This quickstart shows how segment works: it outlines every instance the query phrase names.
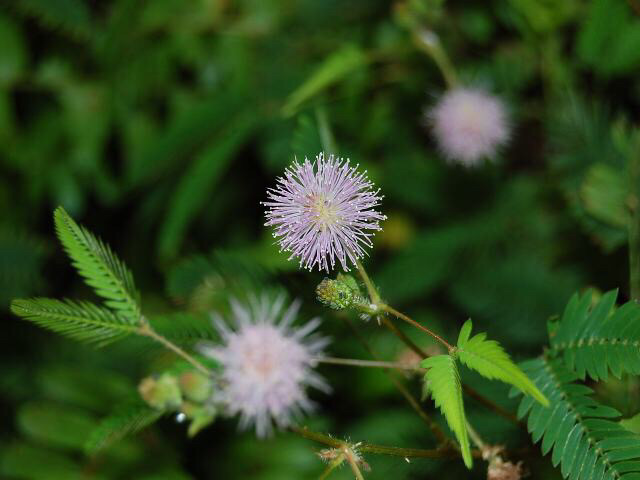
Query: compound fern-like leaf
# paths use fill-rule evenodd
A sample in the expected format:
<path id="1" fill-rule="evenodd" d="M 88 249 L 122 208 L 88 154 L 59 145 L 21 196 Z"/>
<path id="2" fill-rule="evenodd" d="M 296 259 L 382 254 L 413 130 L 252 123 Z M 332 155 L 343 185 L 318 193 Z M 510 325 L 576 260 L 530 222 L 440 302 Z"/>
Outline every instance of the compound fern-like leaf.
<path id="1" fill-rule="evenodd" d="M 511 359 L 498 342 L 486 339 L 486 333 L 480 333 L 470 338 L 472 323 L 469 319 L 463 326 L 460 332 L 458 342 L 458 357 L 461 362 L 471 369 L 490 379 L 497 379 L 514 386 L 526 394 L 530 395 L 543 405 L 549 406 L 548 400 L 527 376 Z"/>
<path id="2" fill-rule="evenodd" d="M 634 302 L 627 303 L 618 308 L 615 306 L 617 291 L 606 292 L 596 303 L 591 290 L 581 295 L 575 294 L 569 302 L 550 340 L 551 346 L 550 354 L 561 356 L 568 368 L 575 371 L 583 379 L 586 373 L 595 380 L 608 378 L 609 371 L 619 378 L 622 373 L 640 374 L 640 305 Z"/>
<path id="3" fill-rule="evenodd" d="M 11 311 L 15 314 L 40 326 L 77 340 L 95 344 L 102 346 L 119 339 L 132 333 L 137 333 L 137 327 L 126 318 L 108 309 L 87 302 L 67 300 L 63 301 L 45 298 L 34 298 L 32 299 L 17 299 L 11 302 Z"/>
<path id="4" fill-rule="evenodd" d="M 524 363 L 523 368 L 536 383 L 539 388 L 551 401 L 551 408 L 545 408 L 531 397 L 523 397 L 518 409 L 518 417 L 523 418 L 528 414 L 527 426 L 534 442 L 542 441 L 541 447 L 542 453 L 546 454 L 553 449 L 552 462 L 555 467 L 559 465 L 563 477 L 573 480 L 583 479 L 602 480 L 637 480 L 640 476 L 640 436 L 624 428 L 616 421 L 612 420 L 620 415 L 615 409 L 600 404 L 590 396 L 593 392 L 590 388 L 574 382 L 579 379 L 578 375 L 566 368 L 559 359 L 538 358 Z"/>
<path id="5" fill-rule="evenodd" d="M 62 207 L 58 207 L 54 213 L 55 226 L 57 234 L 66 251 L 72 260 L 73 264 L 88 285 L 94 288 L 95 293 L 105 299 L 105 304 L 133 322 L 138 322 L 141 317 L 138 294 L 135 288 L 132 274 L 118 257 L 111 250 L 107 245 L 73 220 Z"/>
<path id="6" fill-rule="evenodd" d="M 472 459 L 470 445 L 466 425 L 466 418 L 464 409 L 460 379 L 455 359 L 447 354 L 430 357 L 422 361 L 421 366 L 428 369 L 425 379 L 431 392 L 436 406 L 440 408 L 448 424 L 458 440 L 464 462 L 468 468 L 472 468 Z"/>
<path id="7" fill-rule="evenodd" d="M 135 433 L 148 426 L 162 416 L 164 411 L 152 408 L 145 403 L 140 399 L 135 399 L 116 407 L 112 414 L 102 420 L 98 426 L 94 429 L 85 445 L 85 451 L 90 454 L 93 454 L 130 434 Z"/>

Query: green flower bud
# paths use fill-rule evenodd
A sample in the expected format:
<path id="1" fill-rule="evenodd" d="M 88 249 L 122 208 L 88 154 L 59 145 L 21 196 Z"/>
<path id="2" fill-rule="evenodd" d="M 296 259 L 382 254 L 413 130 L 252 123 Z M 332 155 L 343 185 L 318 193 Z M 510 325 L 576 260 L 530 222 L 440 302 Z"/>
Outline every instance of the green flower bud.
<path id="1" fill-rule="evenodd" d="M 186 372 L 179 376 L 179 385 L 182 392 L 186 398 L 194 402 L 201 403 L 206 401 L 210 396 L 212 385 L 210 379 L 201 373 L 195 372 Z"/>
<path id="2" fill-rule="evenodd" d="M 191 420 L 188 430 L 188 436 L 191 437 L 195 436 L 198 432 L 209 425 L 215 420 L 217 413 L 216 408 L 209 404 L 205 405 L 199 405 L 188 402 L 184 402 L 181 409 L 184 414 Z"/>
<path id="3" fill-rule="evenodd" d="M 142 398 L 151 406 L 158 409 L 166 410 L 178 408 L 182 402 L 182 395 L 176 377 L 170 374 L 166 373 L 157 378 L 149 377 L 142 380 L 139 385 L 138 390 Z"/>
<path id="4" fill-rule="evenodd" d="M 317 297 L 320 302 L 332 309 L 339 310 L 351 307 L 358 298 L 356 291 L 354 291 L 352 287 L 343 281 L 326 278 L 317 286 L 316 291 Z"/>

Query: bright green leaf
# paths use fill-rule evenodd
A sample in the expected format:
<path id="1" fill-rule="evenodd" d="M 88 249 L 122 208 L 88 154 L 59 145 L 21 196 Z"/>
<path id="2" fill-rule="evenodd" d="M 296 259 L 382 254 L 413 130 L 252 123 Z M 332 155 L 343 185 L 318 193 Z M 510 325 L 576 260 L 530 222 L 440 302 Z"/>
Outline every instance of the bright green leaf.
<path id="1" fill-rule="evenodd" d="M 111 250 L 107 245 L 73 220 L 61 206 L 54 211 L 54 217 L 57 235 L 71 259 L 73 264 L 88 285 L 94 288 L 96 294 L 106 299 L 105 305 L 117 311 L 125 317 L 132 323 L 140 322 L 141 314 L 139 304 L 139 295 L 135 288 L 132 274 L 125 265 Z"/>
<path id="2" fill-rule="evenodd" d="M 430 357 L 422 361 L 421 366 L 429 370 L 425 375 L 425 381 L 429 383 L 428 387 L 434 399 L 436 406 L 440 408 L 447 422 L 460 444 L 462 454 L 465 465 L 470 469 L 473 464 L 468 435 L 466 427 L 466 419 L 462 396 L 461 383 L 455 359 L 447 354 Z"/>
<path id="3" fill-rule="evenodd" d="M 481 333 L 469 338 L 471 331 L 472 323 L 469 319 L 464 325 L 461 330 L 458 342 L 458 357 L 463 364 L 490 379 L 497 379 L 516 387 L 525 393 L 532 396 L 543 405 L 548 406 L 549 402 L 522 370 L 514 363 L 498 342 L 491 340 L 486 340 L 486 333 Z"/>

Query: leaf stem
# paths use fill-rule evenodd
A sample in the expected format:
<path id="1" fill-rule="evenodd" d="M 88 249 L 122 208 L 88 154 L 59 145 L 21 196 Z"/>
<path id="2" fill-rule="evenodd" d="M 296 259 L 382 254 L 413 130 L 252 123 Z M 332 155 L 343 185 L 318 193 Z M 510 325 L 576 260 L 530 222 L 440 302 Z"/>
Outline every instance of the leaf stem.
<path id="1" fill-rule="evenodd" d="M 192 356 L 169 340 L 160 334 L 159 334 L 153 330 L 146 320 L 143 320 L 138 330 L 140 335 L 149 337 L 175 353 L 191 364 L 199 371 L 207 376 L 211 374 L 210 370 Z"/>
<path id="2" fill-rule="evenodd" d="M 435 63 L 442 74 L 446 84 L 449 89 L 456 87 L 459 83 L 455 69 L 443 47 L 437 35 L 432 31 L 422 28 L 413 29 L 413 38 L 415 43 L 418 48 L 429 55 Z"/>

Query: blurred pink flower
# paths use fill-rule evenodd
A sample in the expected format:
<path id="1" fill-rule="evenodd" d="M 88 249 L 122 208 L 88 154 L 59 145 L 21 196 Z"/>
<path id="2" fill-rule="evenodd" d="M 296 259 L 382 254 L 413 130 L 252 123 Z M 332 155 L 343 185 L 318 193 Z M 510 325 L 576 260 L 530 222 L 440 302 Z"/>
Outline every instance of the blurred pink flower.
<path id="1" fill-rule="evenodd" d="M 305 392 L 305 387 L 311 386 L 326 392 L 330 390 L 323 378 L 313 371 L 317 358 L 328 343 L 328 339 L 312 333 L 320 323 L 319 319 L 312 319 L 300 328 L 292 328 L 301 303 L 297 300 L 284 311 L 284 296 L 272 300 L 264 296 L 259 299 L 254 298 L 247 305 L 231 300 L 233 328 L 229 327 L 220 316 L 214 315 L 214 324 L 222 339 L 222 346 L 202 345 L 202 352 L 219 362 L 222 371 L 218 386 L 214 390 L 213 402 L 222 406 L 228 415 L 240 414 L 240 428 L 245 429 L 254 425 L 258 438 L 271 434 L 274 424 L 281 429 L 288 426 L 304 413 L 312 410 L 312 405 Z"/>
<path id="2" fill-rule="evenodd" d="M 291 252 L 290 258 L 299 257 L 301 267 L 311 270 L 317 265 L 319 270 L 330 271 L 338 259 L 344 271 L 348 271 L 347 258 L 353 264 L 366 253 L 363 247 L 371 247 L 372 231 L 380 230 L 379 221 L 387 218 L 375 210 L 382 198 L 378 190 L 373 191 L 373 185 L 366 176 L 366 171 L 361 173 L 346 160 L 331 155 L 327 158 L 321 152 L 312 164 L 306 157 L 303 165 L 296 162 L 286 169 L 283 177 L 278 178 L 276 187 L 268 189 L 268 201 L 261 203 L 268 208 L 266 213 L 267 221 L 265 225 L 275 227 L 274 237 L 278 239 L 282 251 Z"/>
<path id="3" fill-rule="evenodd" d="M 510 134 L 510 129 L 504 104 L 499 98 L 477 88 L 464 88 L 460 87 L 449 91 L 443 95 L 434 108 L 426 113 L 428 123 L 432 126 L 434 135 L 442 152 L 449 161 L 459 163 L 466 166 L 472 166 L 478 164 L 481 159 L 493 157 L 499 148 L 509 140 Z"/>

